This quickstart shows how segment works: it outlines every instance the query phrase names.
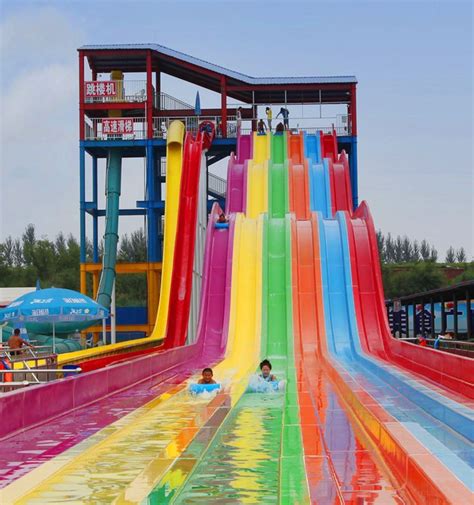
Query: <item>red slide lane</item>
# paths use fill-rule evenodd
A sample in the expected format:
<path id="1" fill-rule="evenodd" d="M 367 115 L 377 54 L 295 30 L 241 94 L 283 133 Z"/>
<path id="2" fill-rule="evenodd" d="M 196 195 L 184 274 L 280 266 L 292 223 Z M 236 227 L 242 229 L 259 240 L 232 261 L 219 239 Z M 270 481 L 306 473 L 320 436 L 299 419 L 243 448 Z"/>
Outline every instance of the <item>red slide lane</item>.
<path id="1" fill-rule="evenodd" d="M 343 210 L 352 213 L 353 205 L 351 184 L 350 181 L 349 166 L 347 156 L 343 149 L 336 162 L 329 160 L 329 167 L 331 179 L 332 203 L 333 213 Z"/>
<path id="2" fill-rule="evenodd" d="M 474 385 L 471 381 L 474 376 L 474 360 L 462 356 L 422 347 L 392 337 L 386 313 L 378 249 L 373 221 L 367 204 L 363 201 L 356 211 L 352 219 L 347 215 L 347 220 L 354 294 L 358 326 L 362 344 L 365 350 L 372 354 L 425 377 L 438 385 L 466 398 L 474 398 Z"/>
<path id="3" fill-rule="evenodd" d="M 203 144 L 199 133 L 197 139 L 193 138 L 192 134 L 186 133 L 182 177 L 180 193 L 180 205 L 178 215 L 178 223 L 174 256 L 173 271 L 170 293 L 168 325 L 164 345 L 166 349 L 184 345 L 186 338 L 189 318 L 192 277 L 196 232 L 197 213 L 198 209 L 197 201 L 198 197 L 201 159 Z"/>
<path id="4" fill-rule="evenodd" d="M 337 161 L 338 157 L 338 152 L 337 135 L 334 129 L 333 132 L 328 134 L 321 134 L 320 138 L 322 158 L 330 158 L 333 162 Z"/>

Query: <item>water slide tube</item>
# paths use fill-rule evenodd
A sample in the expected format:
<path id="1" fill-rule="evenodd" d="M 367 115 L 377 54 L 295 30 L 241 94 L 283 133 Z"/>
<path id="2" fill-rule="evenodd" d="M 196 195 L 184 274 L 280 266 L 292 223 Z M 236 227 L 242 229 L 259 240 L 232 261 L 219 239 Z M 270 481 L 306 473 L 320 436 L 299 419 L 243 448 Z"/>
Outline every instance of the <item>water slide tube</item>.
<path id="1" fill-rule="evenodd" d="M 160 291 L 159 303 L 154 330 L 150 336 L 153 339 L 165 339 L 167 325 L 171 280 L 172 275 L 180 199 L 179 197 L 182 173 L 183 159 L 183 142 L 185 129 L 184 124 L 180 121 L 173 121 L 170 125 L 167 134 L 167 150 L 166 157 L 167 161 L 165 219 L 164 228 L 162 273 Z"/>
<path id="2" fill-rule="evenodd" d="M 373 221 L 367 204 L 362 202 L 351 220 L 348 214 L 346 218 L 351 256 L 351 262 L 358 326 L 364 348 L 369 353 L 430 379 L 438 386 L 447 388 L 459 395 L 472 399 L 474 398 L 474 361 L 464 356 L 441 352 L 430 348 L 420 348 L 420 346 L 393 338 L 389 327 L 385 307 L 379 257 Z"/>

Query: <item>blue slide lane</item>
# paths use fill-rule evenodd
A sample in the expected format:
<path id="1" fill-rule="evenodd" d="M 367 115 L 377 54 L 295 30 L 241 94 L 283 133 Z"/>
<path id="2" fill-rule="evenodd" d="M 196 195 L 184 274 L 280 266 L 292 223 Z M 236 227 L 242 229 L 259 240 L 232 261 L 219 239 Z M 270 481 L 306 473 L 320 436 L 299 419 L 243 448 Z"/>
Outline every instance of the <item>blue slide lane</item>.
<path id="1" fill-rule="evenodd" d="M 328 160 L 321 160 L 321 153 L 320 138 L 318 134 L 304 134 L 304 141 L 305 156 L 309 161 L 309 178 L 310 200 L 310 207 L 312 211 L 317 211 L 322 212 L 323 216 L 328 218 L 332 217 L 332 206 L 329 167 Z"/>
<path id="2" fill-rule="evenodd" d="M 470 409 L 436 392 L 395 367 L 368 356 L 362 351 L 358 332 L 353 293 L 347 227 L 344 213 L 336 213 L 336 219 L 325 219 L 318 213 L 325 320 L 328 348 L 331 355 L 378 403 L 426 447 L 471 490 L 474 490 L 472 466 L 474 464 L 472 446 L 474 434 L 474 419 Z"/>

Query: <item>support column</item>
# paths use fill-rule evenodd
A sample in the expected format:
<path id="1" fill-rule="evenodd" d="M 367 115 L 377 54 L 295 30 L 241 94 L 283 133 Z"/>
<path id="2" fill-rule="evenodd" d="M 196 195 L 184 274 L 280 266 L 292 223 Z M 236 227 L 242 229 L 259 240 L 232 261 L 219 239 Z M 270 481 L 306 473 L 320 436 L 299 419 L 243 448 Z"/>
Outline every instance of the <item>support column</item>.
<path id="1" fill-rule="evenodd" d="M 146 147 L 146 183 L 147 191 L 146 198 L 147 206 L 146 210 L 147 216 L 147 226 L 148 242 L 147 249 L 149 262 L 154 262 L 158 261 L 157 254 L 157 213 L 154 207 L 156 199 L 155 196 L 154 168 L 154 157 L 152 141 L 148 139 Z"/>
<path id="2" fill-rule="evenodd" d="M 221 111 L 222 119 L 221 123 L 222 137 L 225 138 L 227 137 L 227 84 L 226 77 L 222 75 L 221 80 Z"/>
<path id="3" fill-rule="evenodd" d="M 457 297 L 455 291 L 453 294 L 453 317 L 454 319 L 453 324 L 454 328 L 453 329 L 457 340 L 458 328 L 458 302 Z"/>
<path id="4" fill-rule="evenodd" d="M 80 267 L 80 292 L 83 294 L 87 294 L 87 279 L 86 274 L 85 265 L 81 264 Z"/>
<path id="5" fill-rule="evenodd" d="M 431 323 L 431 337 L 434 338 L 435 338 L 435 311 L 434 302 L 432 298 L 430 299 L 430 303 Z"/>
<path id="6" fill-rule="evenodd" d="M 469 340 L 472 336 L 472 326 L 471 305 L 471 301 L 469 291 L 470 290 L 466 289 L 466 307 L 467 327 L 467 337 Z"/>
<path id="7" fill-rule="evenodd" d="M 350 113 L 350 122 L 351 128 L 350 135 L 356 137 L 357 137 L 357 114 L 356 91 L 356 84 L 352 84 L 351 87 L 350 98 L 351 96 Z"/>
<path id="8" fill-rule="evenodd" d="M 79 137 L 81 141 L 84 140 L 85 134 L 84 109 L 84 57 L 82 51 L 79 51 Z"/>
<path id="9" fill-rule="evenodd" d="M 93 156 L 92 161 L 92 197 L 94 205 L 93 224 L 93 262 L 98 264 L 99 260 L 99 253 L 98 248 L 99 244 L 98 233 L 98 217 L 97 213 L 98 209 L 98 162 L 97 157 Z"/>
<path id="10" fill-rule="evenodd" d="M 157 155 L 154 161 L 154 183 L 155 185 L 154 190 L 155 202 L 162 201 L 161 190 L 161 155 Z M 155 209 L 155 211 L 157 222 L 156 247 L 157 247 L 157 261 L 162 261 L 162 246 L 161 233 L 158 233 L 158 230 L 162 231 L 161 225 L 162 221 L 162 209 Z"/>
<path id="11" fill-rule="evenodd" d="M 350 173 L 351 187 L 353 199 L 353 210 L 357 209 L 358 203 L 358 174 L 357 151 L 357 137 L 353 136 L 351 139 L 351 147 L 349 155 L 349 165 Z"/>
<path id="12" fill-rule="evenodd" d="M 156 109 L 161 110 L 161 73 L 159 69 L 155 69 L 155 95 L 156 93 L 155 107 Z"/>
<path id="13" fill-rule="evenodd" d="M 86 262 L 86 221 L 85 198 L 85 149 L 81 144 L 80 147 L 80 203 L 80 260 L 81 264 Z"/>
<path id="14" fill-rule="evenodd" d="M 447 326 L 446 321 L 446 314 L 445 310 L 444 297 L 441 297 L 441 333 L 444 334 L 445 334 Z"/>
<path id="15" fill-rule="evenodd" d="M 147 78 L 146 82 L 147 92 L 146 110 L 147 124 L 147 138 L 152 140 L 153 136 L 153 97 L 152 74 L 152 54 L 149 49 L 146 54 L 146 68 Z"/>

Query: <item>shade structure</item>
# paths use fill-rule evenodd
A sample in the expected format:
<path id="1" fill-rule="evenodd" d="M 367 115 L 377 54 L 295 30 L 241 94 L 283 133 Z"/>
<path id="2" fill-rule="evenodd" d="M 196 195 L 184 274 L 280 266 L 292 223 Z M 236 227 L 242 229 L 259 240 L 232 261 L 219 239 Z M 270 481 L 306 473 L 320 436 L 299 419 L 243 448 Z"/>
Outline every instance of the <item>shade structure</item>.
<path id="1" fill-rule="evenodd" d="M 109 314 L 107 309 L 87 296 L 72 290 L 60 288 L 47 288 L 28 293 L 16 299 L 5 308 L 0 311 L 0 323 L 7 323 L 11 325 L 20 323 L 24 324 L 28 331 L 39 333 L 67 333 L 90 326 L 93 322 L 107 318 Z"/>

